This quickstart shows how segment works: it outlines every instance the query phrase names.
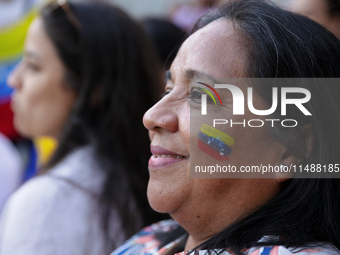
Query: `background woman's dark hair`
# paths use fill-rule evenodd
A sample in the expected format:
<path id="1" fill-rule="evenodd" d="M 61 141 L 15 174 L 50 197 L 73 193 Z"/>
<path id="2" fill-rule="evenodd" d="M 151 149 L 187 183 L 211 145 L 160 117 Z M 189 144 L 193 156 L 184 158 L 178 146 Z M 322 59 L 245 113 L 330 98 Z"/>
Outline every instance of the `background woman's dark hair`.
<path id="1" fill-rule="evenodd" d="M 149 37 L 157 50 L 164 68 L 168 70 L 172 63 L 181 45 L 187 37 L 187 32 L 181 29 L 169 21 L 163 18 L 154 18 L 150 17 L 142 20 L 141 22 L 144 29 L 146 33 Z"/>
<path id="2" fill-rule="evenodd" d="M 218 9 L 210 12 L 202 17 L 195 26 L 195 31 L 218 19 L 223 18 L 232 22 L 235 30 L 239 34 L 249 59 L 246 68 L 249 77 L 266 78 L 340 77 L 340 43 L 338 39 L 319 24 L 302 16 L 296 15 L 265 2 L 253 0 L 242 0 L 227 3 Z M 321 242 L 330 243 L 340 250 L 340 179 L 295 179 L 285 181 L 279 194 L 268 203 L 235 222 L 226 229 L 201 245 L 200 249 L 228 248 L 236 254 L 240 254 L 242 249 L 253 246 L 282 245 L 289 247 L 304 247 L 316 245 Z M 273 135 L 281 142 L 305 164 L 320 164 L 339 163 L 340 155 L 340 104 L 338 98 L 340 94 L 340 84 L 334 84 L 330 86 L 309 86 L 305 84 L 312 94 L 312 98 L 306 106 L 312 114 L 312 118 L 305 118 L 299 114 L 293 117 L 300 123 L 312 126 L 314 137 L 314 148 L 308 158 L 307 148 L 303 134 L 299 128 L 292 129 L 272 128 Z M 263 99 L 271 105 L 271 86 L 263 86 L 254 88 Z M 264 236 L 280 237 L 258 242 Z"/>
<path id="3" fill-rule="evenodd" d="M 119 9 L 110 5 L 93 1 L 89 2 L 68 2 L 71 8 L 79 22 L 80 26 L 76 26 L 62 8 L 51 4 L 44 8 L 41 15 L 45 29 L 56 48 L 59 55 L 67 69 L 65 77 L 68 85 L 76 91 L 77 97 L 73 108 L 59 140 L 59 145 L 46 168 L 50 169 L 76 148 L 86 145 L 92 145 L 98 163 L 107 176 L 99 199 L 100 209 L 103 221 L 103 228 L 108 239 L 108 253 L 116 247 L 115 237 L 109 236 L 112 208 L 116 209 L 121 220 L 124 233 L 119 234 L 127 238 L 144 226 L 152 223 L 165 217 L 157 214 L 150 208 L 146 196 L 146 191 L 148 178 L 147 163 L 150 156 L 149 140 L 146 129 L 142 125 L 142 115 L 157 101 L 162 82 L 161 77 L 161 67 L 154 51 L 140 26 Z"/>

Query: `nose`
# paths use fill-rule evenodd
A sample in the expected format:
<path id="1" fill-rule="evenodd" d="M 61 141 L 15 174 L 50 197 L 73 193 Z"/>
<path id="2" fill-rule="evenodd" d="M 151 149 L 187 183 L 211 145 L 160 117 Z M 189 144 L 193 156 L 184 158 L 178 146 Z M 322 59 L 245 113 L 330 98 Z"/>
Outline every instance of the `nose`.
<path id="1" fill-rule="evenodd" d="M 20 61 L 9 75 L 7 78 L 7 83 L 11 88 L 18 89 L 21 87 L 22 83 L 22 60 L 21 63 Z"/>
<path id="2" fill-rule="evenodd" d="M 159 132 L 162 130 L 166 130 L 168 132 L 176 132 L 178 129 L 178 116 L 175 110 L 176 110 L 175 103 L 171 101 L 170 97 L 169 95 L 162 98 L 162 99 L 146 112 L 143 118 L 143 123 L 146 128 L 150 131 Z"/>

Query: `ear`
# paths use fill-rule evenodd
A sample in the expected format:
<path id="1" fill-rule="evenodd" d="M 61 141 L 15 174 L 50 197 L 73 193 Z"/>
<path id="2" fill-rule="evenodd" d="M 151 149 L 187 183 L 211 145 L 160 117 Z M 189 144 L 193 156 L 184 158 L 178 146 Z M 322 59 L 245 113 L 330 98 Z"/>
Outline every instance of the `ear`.
<path id="1" fill-rule="evenodd" d="M 276 173 L 276 181 L 280 183 L 288 180 L 292 178 L 294 174 L 294 166 L 301 164 L 301 159 L 296 157 L 297 156 L 293 155 L 289 152 L 287 147 L 285 147 L 282 151 L 281 158 L 281 162 L 282 170 L 283 171 Z M 313 129 L 311 124 L 303 125 L 300 129 L 302 136 L 303 142 L 305 145 L 306 157 L 310 156 L 313 150 L 314 142 L 314 134 Z"/>

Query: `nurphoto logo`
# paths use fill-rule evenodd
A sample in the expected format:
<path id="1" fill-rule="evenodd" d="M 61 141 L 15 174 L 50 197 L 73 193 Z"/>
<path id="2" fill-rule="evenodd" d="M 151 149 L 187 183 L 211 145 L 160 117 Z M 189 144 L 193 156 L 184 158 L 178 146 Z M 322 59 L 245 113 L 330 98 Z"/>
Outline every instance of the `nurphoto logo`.
<path id="1" fill-rule="evenodd" d="M 310 116 L 312 115 L 303 104 L 307 103 L 311 99 L 311 95 L 310 91 L 304 88 L 294 87 L 281 87 L 281 116 L 287 116 L 287 105 L 294 105 L 306 116 Z M 227 89 L 231 92 L 233 101 L 233 115 L 245 115 L 245 97 L 243 91 L 237 86 L 229 84 L 215 84 L 214 88 L 204 83 L 198 82 L 211 90 L 218 98 L 222 107 L 221 98 L 215 89 Z M 263 110 L 255 109 L 253 102 L 253 87 L 247 87 L 247 104 L 249 111 L 255 115 L 262 116 L 266 116 L 274 113 L 277 109 L 279 96 L 277 87 L 272 87 L 272 104 L 269 109 Z M 275 122 L 279 121 L 283 127 L 294 127 L 298 125 L 297 121 L 293 119 L 286 119 L 282 120 L 276 119 L 268 119 L 264 120 L 260 119 L 252 119 L 247 122 L 249 127 L 261 127 L 264 125 L 265 121 L 270 122 L 273 128 Z M 202 95 L 201 102 L 201 115 L 207 115 L 207 94 L 211 97 L 216 106 L 217 104 L 215 98 L 206 88 L 198 88 L 207 93 Z M 230 123 L 231 127 L 234 125 L 240 125 L 246 126 L 246 119 L 242 122 L 235 122 L 224 119 L 214 119 L 213 124 L 214 128 L 218 124 L 225 124 Z M 300 94 L 304 96 L 300 98 L 286 98 L 289 93 Z M 293 125 L 288 125 L 287 122 L 293 122 Z"/>

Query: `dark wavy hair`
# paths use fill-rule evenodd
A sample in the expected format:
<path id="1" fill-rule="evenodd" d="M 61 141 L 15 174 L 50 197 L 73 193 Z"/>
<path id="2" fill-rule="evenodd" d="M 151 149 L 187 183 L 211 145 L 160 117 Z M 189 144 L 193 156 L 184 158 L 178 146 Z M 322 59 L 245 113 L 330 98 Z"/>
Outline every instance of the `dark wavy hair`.
<path id="1" fill-rule="evenodd" d="M 144 29 L 151 40 L 157 51 L 160 57 L 164 69 L 169 69 L 181 45 L 187 36 L 187 32 L 181 29 L 173 24 L 169 21 L 163 18 L 154 18 L 150 17 L 142 20 L 141 23 Z"/>
<path id="2" fill-rule="evenodd" d="M 246 70 L 250 78 L 319 78 L 340 77 L 340 41 L 323 27 L 315 22 L 302 16 L 290 13 L 264 1 L 248 0 L 227 2 L 221 7 L 206 14 L 199 20 L 194 28 L 193 32 L 218 19 L 225 19 L 232 22 L 236 32 L 242 39 L 248 58 Z M 283 186 L 278 195 L 269 202 L 240 219 L 196 248 L 209 250 L 220 249 L 227 249 L 236 254 L 242 254 L 242 249 L 257 246 L 267 246 L 282 245 L 288 248 L 308 247 L 323 243 L 333 244 L 336 249 L 340 250 L 340 179 L 311 179 L 295 178 L 284 182 Z M 339 163 L 340 157 L 340 105 L 338 98 L 340 94 L 340 84 L 333 84 L 329 87 L 321 86 L 314 86 L 309 88 L 312 95 L 317 95 L 317 99 L 311 100 L 307 106 L 314 116 L 308 120 L 299 115 L 294 116 L 298 122 L 311 125 L 313 130 L 314 142 L 313 150 L 308 157 L 299 159 L 305 163 Z M 274 136 L 292 151 L 294 150 L 306 156 L 306 146 L 299 146 L 296 141 L 302 141 L 306 140 L 299 128 L 287 130 L 281 129 L 275 129 Z M 254 87 L 264 101 L 271 105 L 271 87 L 267 86 Z M 280 237 L 258 241 L 265 236 Z"/>
<path id="3" fill-rule="evenodd" d="M 98 202 L 99 207 L 102 217 L 103 230 L 107 238 L 108 252 L 116 248 L 115 238 L 110 235 L 110 224 L 113 214 L 112 208 L 121 221 L 122 231 L 121 236 L 129 237 L 142 227 L 164 218 L 164 215 L 157 214 L 149 206 L 146 195 L 148 176 L 147 163 L 150 156 L 149 139 L 146 131 L 141 122 L 143 114 L 157 101 L 162 82 L 161 66 L 155 52 L 140 26 L 121 10 L 111 5 L 93 1 L 83 2 L 74 2 L 69 3 L 72 13 L 65 12 L 63 8 L 53 3 L 46 6 L 41 13 L 45 30 L 56 48 L 59 55 L 67 70 L 65 76 L 67 85 L 75 90 L 77 97 L 66 124 L 63 128 L 58 147 L 45 168 L 45 173 L 62 160 L 73 150 L 82 146 L 89 145 L 93 148 L 94 156 L 100 167 L 97 171 L 103 171 L 106 176 Z"/>

